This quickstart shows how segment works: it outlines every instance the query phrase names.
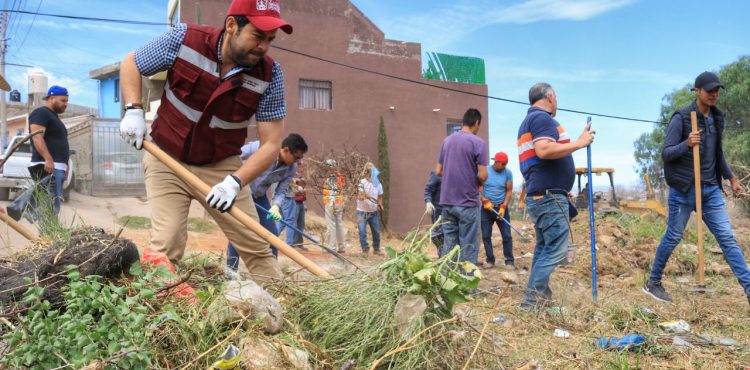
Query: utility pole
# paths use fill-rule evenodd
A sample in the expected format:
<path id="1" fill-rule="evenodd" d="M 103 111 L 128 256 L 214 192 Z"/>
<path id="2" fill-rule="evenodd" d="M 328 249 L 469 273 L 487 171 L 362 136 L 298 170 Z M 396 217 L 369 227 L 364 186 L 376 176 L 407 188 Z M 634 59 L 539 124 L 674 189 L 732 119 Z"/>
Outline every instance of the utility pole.
<path id="1" fill-rule="evenodd" d="M 8 140 L 7 113 L 5 91 L 0 91 L 2 97 L 0 97 L 0 143 L 2 151 L 6 147 Z M 0 76 L 5 77 L 5 61 L 7 46 L 6 36 L 8 13 L 7 11 L 2 11 L 2 30 L 1 34 L 2 38 L 0 41 Z"/>

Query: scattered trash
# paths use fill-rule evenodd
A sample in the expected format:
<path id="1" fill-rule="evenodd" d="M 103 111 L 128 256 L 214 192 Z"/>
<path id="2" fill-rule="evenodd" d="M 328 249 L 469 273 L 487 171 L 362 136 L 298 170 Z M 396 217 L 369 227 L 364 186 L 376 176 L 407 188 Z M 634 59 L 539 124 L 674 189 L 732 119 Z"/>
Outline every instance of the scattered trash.
<path id="1" fill-rule="evenodd" d="M 530 252 L 528 252 L 526 253 L 519 258 L 529 258 L 529 259 L 533 258 L 534 254 Z"/>
<path id="2" fill-rule="evenodd" d="M 556 337 L 563 338 L 567 338 L 571 337 L 571 333 L 565 330 L 557 328 L 556 330 L 555 328 L 553 335 Z"/>
<path id="3" fill-rule="evenodd" d="M 658 316 L 657 313 L 650 308 L 648 307 L 641 307 L 640 310 L 643 313 L 649 316 L 654 316 L 654 317 Z"/>
<path id="4" fill-rule="evenodd" d="M 241 360 L 240 351 L 235 345 L 231 344 L 226 347 L 224 352 L 220 355 L 218 360 L 211 365 L 213 370 L 231 370 L 236 368 Z"/>
<path id="5" fill-rule="evenodd" d="M 415 333 L 417 319 L 423 314 L 427 307 L 427 305 L 423 297 L 419 295 L 409 294 L 404 294 L 398 301 L 394 309 L 394 315 L 398 330 L 404 340 L 412 337 Z"/>
<path id="6" fill-rule="evenodd" d="M 674 336 L 672 342 L 672 346 L 678 348 L 692 348 L 695 346 L 689 341 L 691 340 L 687 337 L 681 336 Z"/>
<path id="7" fill-rule="evenodd" d="M 341 366 L 339 370 L 351 370 L 355 367 L 353 366 L 357 363 L 355 361 L 350 359 Z"/>
<path id="8" fill-rule="evenodd" d="M 646 337 L 636 334 L 629 334 L 623 337 L 602 337 L 598 338 L 595 344 L 597 348 L 604 349 L 611 349 L 620 351 L 625 350 L 630 350 L 640 346 L 646 342 Z"/>
<path id="9" fill-rule="evenodd" d="M 504 317 L 499 316 L 494 318 L 493 318 L 491 322 L 494 323 L 501 324 L 505 323 L 508 319 Z"/>
<path id="10" fill-rule="evenodd" d="M 675 333 L 690 333 L 691 327 L 686 321 L 682 320 L 677 321 L 672 321 L 659 323 L 658 326 L 667 331 Z"/>
<path id="11" fill-rule="evenodd" d="M 283 327 L 284 323 L 282 306 L 266 291 L 261 287 L 251 280 L 245 280 L 243 281 L 229 281 L 226 286 L 224 295 L 228 302 L 245 317 L 250 317 L 264 324 L 264 332 L 272 334 L 278 333 Z"/>
<path id="12" fill-rule="evenodd" d="M 246 363 L 244 368 L 253 369 L 298 369 L 307 370 L 312 369 L 309 363 L 309 357 L 308 353 L 302 350 L 281 344 L 276 344 L 257 338 L 244 338 L 241 343 L 242 353 Z"/>
<path id="13" fill-rule="evenodd" d="M 679 277 L 675 279 L 676 282 L 682 284 L 690 283 L 690 279 L 686 277 Z"/>
<path id="14" fill-rule="evenodd" d="M 706 335 L 700 335 L 699 333 L 698 338 L 702 339 L 706 344 L 717 345 L 735 347 L 741 347 L 742 345 L 734 339 L 725 337 L 721 337 Z"/>

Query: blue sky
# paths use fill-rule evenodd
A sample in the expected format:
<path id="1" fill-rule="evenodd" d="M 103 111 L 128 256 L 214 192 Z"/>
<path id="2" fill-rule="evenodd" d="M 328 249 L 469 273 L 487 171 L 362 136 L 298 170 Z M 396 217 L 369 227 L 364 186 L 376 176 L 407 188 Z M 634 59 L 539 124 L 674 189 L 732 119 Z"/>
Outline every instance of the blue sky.
<path id="1" fill-rule="evenodd" d="M 672 90 L 691 82 L 703 70 L 715 70 L 750 52 L 750 32 L 745 18 L 750 12 L 750 1 L 639 0 L 518 0 L 514 1 L 480 0 L 433 1 L 421 0 L 353 0 L 355 4 L 392 39 L 422 43 L 422 50 L 480 57 L 485 60 L 490 95 L 526 101 L 528 89 L 534 82 L 547 81 L 556 89 L 560 106 L 564 108 L 654 120 L 658 118 L 662 97 Z M 38 66 L 50 76 L 50 83 L 66 85 L 72 91 L 71 103 L 96 106 L 96 83 L 87 77 L 90 70 L 120 60 L 125 53 L 162 32 L 164 27 L 126 25 L 66 20 L 37 16 L 25 42 L 21 44 L 34 16 L 11 15 L 8 62 Z M 639 181 L 633 169 L 633 140 L 653 127 L 649 124 L 593 117 L 598 138 L 593 147 L 593 166 L 616 167 L 616 183 L 627 185 Z M 164 22 L 167 0 L 54 0 L 42 0 L 40 12 Z M 510 168 L 517 171 L 516 135 L 518 126 L 525 115 L 526 107 L 502 102 L 489 101 L 490 152 L 506 151 L 511 158 Z M 585 124 L 586 116 L 560 112 L 557 118 L 575 139 Z M 6 67 L 9 82 L 25 94 L 27 68 Z M 35 11 L 40 0 L 16 1 L 25 10 Z M 577 165 L 585 167 L 585 150 L 575 155 Z M 10 8 L 15 1 L 3 0 L 4 8 Z"/>

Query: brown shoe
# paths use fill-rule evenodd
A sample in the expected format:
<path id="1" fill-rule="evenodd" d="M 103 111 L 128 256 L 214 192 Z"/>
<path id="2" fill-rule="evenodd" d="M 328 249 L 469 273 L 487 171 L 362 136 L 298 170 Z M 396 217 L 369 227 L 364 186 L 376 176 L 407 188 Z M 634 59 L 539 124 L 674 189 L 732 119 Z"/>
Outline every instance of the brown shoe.
<path id="1" fill-rule="evenodd" d="M 383 252 L 379 249 L 374 249 L 373 252 L 374 255 L 382 256 L 383 254 Z"/>

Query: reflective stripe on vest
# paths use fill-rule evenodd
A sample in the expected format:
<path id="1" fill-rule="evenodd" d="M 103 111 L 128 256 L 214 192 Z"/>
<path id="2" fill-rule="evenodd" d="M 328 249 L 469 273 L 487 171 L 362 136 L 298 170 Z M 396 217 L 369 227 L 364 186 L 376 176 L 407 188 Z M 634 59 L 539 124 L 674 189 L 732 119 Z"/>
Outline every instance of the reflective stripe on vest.
<path id="1" fill-rule="evenodd" d="M 180 49 L 178 54 L 178 58 L 182 59 L 206 72 L 211 74 L 218 79 L 219 77 L 218 68 L 218 64 L 215 62 L 202 55 L 195 50 L 186 45 L 183 44 Z"/>
<path id="2" fill-rule="evenodd" d="M 164 92 L 167 99 L 174 107 L 176 109 L 189 120 L 193 123 L 197 123 L 202 115 L 202 112 L 192 109 L 177 98 L 167 84 L 165 83 Z M 251 121 L 247 120 L 239 122 L 229 122 L 221 119 L 213 115 L 209 123 L 209 127 L 213 128 L 228 129 L 240 129 L 247 128 Z"/>

